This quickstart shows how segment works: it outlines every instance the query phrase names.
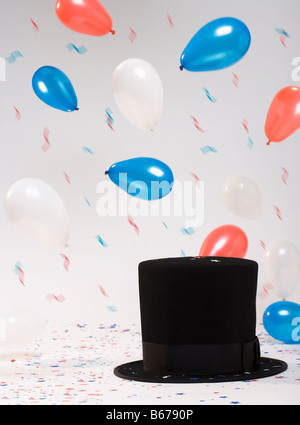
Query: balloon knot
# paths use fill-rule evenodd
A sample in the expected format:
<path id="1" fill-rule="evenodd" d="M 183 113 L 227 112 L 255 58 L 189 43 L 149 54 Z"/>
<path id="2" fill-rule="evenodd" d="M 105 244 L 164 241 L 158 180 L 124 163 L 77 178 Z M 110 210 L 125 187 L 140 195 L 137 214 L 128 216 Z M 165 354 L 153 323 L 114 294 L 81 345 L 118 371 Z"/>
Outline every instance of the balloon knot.
<path id="1" fill-rule="evenodd" d="M 265 144 L 270 145 L 271 141 L 270 140 Z"/>
<path id="2" fill-rule="evenodd" d="M 105 171 L 105 175 L 106 175 L 110 172 L 107 171 Z"/>
<path id="3" fill-rule="evenodd" d="M 180 65 L 179 69 L 182 71 L 184 67 L 181 65 Z"/>
<path id="4" fill-rule="evenodd" d="M 110 32 L 114 35 L 115 34 L 115 30 L 110 30 Z"/>
<path id="5" fill-rule="evenodd" d="M 77 111 L 80 109 L 77 107 L 74 109 Z"/>

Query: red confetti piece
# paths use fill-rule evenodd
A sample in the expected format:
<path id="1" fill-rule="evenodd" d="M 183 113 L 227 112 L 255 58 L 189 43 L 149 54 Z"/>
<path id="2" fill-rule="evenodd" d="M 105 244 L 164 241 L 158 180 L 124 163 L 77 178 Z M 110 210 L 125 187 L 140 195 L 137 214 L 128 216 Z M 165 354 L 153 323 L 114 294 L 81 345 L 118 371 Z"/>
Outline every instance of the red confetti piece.
<path id="1" fill-rule="evenodd" d="M 289 176 L 289 174 L 285 168 L 281 167 L 282 172 L 283 170 L 282 178 L 283 182 L 287 185 L 287 179 Z"/>
<path id="2" fill-rule="evenodd" d="M 278 207 L 277 206 L 273 206 L 275 209 L 277 217 L 282 221 L 283 221 L 281 214 L 282 214 Z"/>
<path id="3" fill-rule="evenodd" d="M 19 280 L 23 286 L 25 286 L 24 281 L 24 274 L 23 270 L 19 267 L 17 265 L 17 269 L 19 270 Z"/>
<path id="4" fill-rule="evenodd" d="M 63 302 L 67 299 L 64 297 L 65 296 L 61 294 L 57 296 L 54 294 L 48 294 L 46 297 L 49 302 L 53 301 L 54 300 L 58 302 Z"/>
<path id="5" fill-rule="evenodd" d="M 171 16 L 168 14 L 167 13 L 168 23 L 170 27 L 171 28 L 175 27 L 174 26 Z"/>
<path id="6" fill-rule="evenodd" d="M 70 261 L 68 257 L 64 254 L 60 253 L 60 255 L 64 260 L 64 261 L 63 265 L 66 271 L 70 270 L 69 269 Z"/>
<path id="7" fill-rule="evenodd" d="M 130 29 L 129 40 L 133 43 L 136 38 L 136 36 L 137 36 L 135 32 L 132 28 L 128 28 Z"/>
<path id="8" fill-rule="evenodd" d="M 30 19 L 31 23 L 33 24 L 33 28 L 35 31 L 36 32 L 40 31 L 39 30 L 39 28 L 33 19 Z"/>
<path id="9" fill-rule="evenodd" d="M 71 183 L 70 179 L 67 173 L 63 172 L 63 173 L 65 177 L 65 178 L 70 185 Z"/>
<path id="10" fill-rule="evenodd" d="M 248 124 L 247 120 L 245 118 L 242 122 L 242 124 L 246 132 L 249 133 Z"/>
<path id="11" fill-rule="evenodd" d="M 204 133 L 204 130 L 200 127 L 199 123 L 195 117 L 194 116 L 190 116 L 192 119 L 197 130 Z"/>
<path id="12" fill-rule="evenodd" d="M 261 240 L 260 239 L 260 243 L 263 249 L 266 250 L 266 244 Z"/>
<path id="13" fill-rule="evenodd" d="M 49 149 L 50 145 L 49 136 L 50 132 L 48 128 L 46 126 L 43 133 L 43 134 L 45 141 L 41 147 L 41 149 L 45 152 Z"/>
<path id="14" fill-rule="evenodd" d="M 21 114 L 18 109 L 14 106 L 15 107 L 13 107 L 15 111 L 15 115 L 18 120 L 22 119 L 21 118 Z"/>
<path id="15" fill-rule="evenodd" d="M 195 174 L 191 172 L 190 171 L 191 176 L 195 179 L 195 183 L 199 188 L 200 186 L 200 181 L 199 177 Z"/>
<path id="16" fill-rule="evenodd" d="M 138 226 L 134 223 L 132 218 L 129 214 L 128 217 L 128 221 L 133 228 L 134 228 L 135 232 L 139 235 L 139 230 Z"/>
<path id="17" fill-rule="evenodd" d="M 108 296 L 104 289 L 101 285 L 98 285 L 99 288 L 102 294 L 106 297 L 108 297 Z"/>
<path id="18" fill-rule="evenodd" d="M 238 87 L 239 79 L 235 73 L 231 73 L 233 74 L 233 84 L 237 87 Z"/>
<path id="19" fill-rule="evenodd" d="M 258 294 L 261 299 L 263 299 L 267 297 L 268 295 L 268 291 L 274 289 L 274 285 L 273 287 L 272 283 L 268 283 L 263 286 L 263 291 L 262 291 Z"/>

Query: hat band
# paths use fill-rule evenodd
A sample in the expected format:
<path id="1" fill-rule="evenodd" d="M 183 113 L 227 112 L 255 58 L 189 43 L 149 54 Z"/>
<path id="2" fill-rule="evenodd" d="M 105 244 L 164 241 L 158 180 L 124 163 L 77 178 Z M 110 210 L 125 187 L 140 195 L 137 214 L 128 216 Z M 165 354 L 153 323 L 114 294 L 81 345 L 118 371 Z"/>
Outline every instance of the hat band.
<path id="1" fill-rule="evenodd" d="M 180 345 L 171 345 L 143 342 L 143 358 L 144 370 L 148 372 L 163 374 L 184 374 L 213 375 L 251 371 L 258 369 L 260 362 L 260 350 L 258 338 L 256 337 L 251 341 L 238 343 L 216 344 Z"/>

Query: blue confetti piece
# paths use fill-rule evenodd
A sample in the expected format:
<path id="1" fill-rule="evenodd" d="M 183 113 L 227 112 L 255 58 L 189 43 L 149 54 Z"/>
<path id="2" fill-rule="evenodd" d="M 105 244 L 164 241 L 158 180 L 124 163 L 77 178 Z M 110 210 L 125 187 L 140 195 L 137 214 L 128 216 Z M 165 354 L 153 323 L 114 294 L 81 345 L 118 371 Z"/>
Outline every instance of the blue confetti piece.
<path id="1" fill-rule="evenodd" d="M 82 150 L 86 153 L 92 154 L 93 156 L 94 153 L 91 149 L 85 146 L 81 148 L 83 149 Z"/>
<path id="2" fill-rule="evenodd" d="M 162 221 L 162 222 L 165 227 L 165 228 L 169 228 L 168 227 L 164 221 Z"/>
<path id="3" fill-rule="evenodd" d="M 117 312 L 118 311 L 116 307 L 114 305 L 110 306 L 108 305 L 106 306 L 109 311 L 113 312 Z"/>
<path id="4" fill-rule="evenodd" d="M 217 100 L 206 88 L 203 88 L 204 91 L 207 97 L 211 102 L 215 103 Z"/>
<path id="5" fill-rule="evenodd" d="M 10 56 L 6 58 L 6 61 L 10 64 L 15 62 L 18 57 L 23 57 L 23 56 L 20 51 L 13 51 Z"/>
<path id="6" fill-rule="evenodd" d="M 247 146 L 250 150 L 253 149 L 254 145 L 252 140 L 249 138 L 248 139 Z"/>
<path id="7" fill-rule="evenodd" d="M 86 203 L 91 207 L 91 205 L 88 199 L 86 197 L 84 198 Z"/>
<path id="8" fill-rule="evenodd" d="M 216 153 L 218 152 L 216 148 L 215 148 L 211 146 L 207 145 L 201 148 L 200 149 L 203 154 L 206 154 L 210 152 Z"/>
<path id="9" fill-rule="evenodd" d="M 72 43 L 68 43 L 66 47 L 67 47 L 69 51 L 75 50 L 77 53 L 82 54 L 86 53 L 87 51 L 86 47 L 83 44 L 82 46 L 78 48 L 77 46 Z"/>
<path id="10" fill-rule="evenodd" d="M 275 29 L 277 32 L 278 33 L 284 35 L 288 38 L 291 38 L 289 34 L 284 30 L 279 28 L 275 28 Z"/>
<path id="11" fill-rule="evenodd" d="M 191 235 L 195 233 L 195 230 L 191 227 L 187 228 L 181 228 L 181 232 L 185 235 Z"/>
<path id="12" fill-rule="evenodd" d="M 106 242 L 98 235 L 96 235 L 96 238 L 100 244 L 104 247 L 107 247 L 108 246 Z"/>
<path id="13" fill-rule="evenodd" d="M 181 254 L 184 258 L 186 255 L 183 249 L 180 249 Z"/>
<path id="14" fill-rule="evenodd" d="M 18 263 L 17 261 L 13 270 L 13 272 L 17 275 L 19 275 L 20 271 L 20 269 L 24 268 L 23 267 L 22 265 L 18 260 Z"/>

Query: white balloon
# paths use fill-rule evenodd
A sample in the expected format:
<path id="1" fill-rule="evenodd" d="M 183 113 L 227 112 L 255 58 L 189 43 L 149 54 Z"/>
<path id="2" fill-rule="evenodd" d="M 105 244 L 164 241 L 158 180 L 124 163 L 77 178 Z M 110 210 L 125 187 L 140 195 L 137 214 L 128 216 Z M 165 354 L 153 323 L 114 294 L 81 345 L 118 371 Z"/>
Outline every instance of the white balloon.
<path id="1" fill-rule="evenodd" d="M 61 199 L 53 187 L 44 181 L 36 178 L 24 178 L 14 183 L 7 192 L 5 200 L 5 210 L 8 217 L 16 229 L 29 239 L 37 243 L 51 247 L 58 247 L 65 244 L 69 238 L 69 221 L 65 207 Z"/>
<path id="2" fill-rule="evenodd" d="M 141 59 L 132 58 L 124 61 L 117 66 L 112 75 L 112 88 L 114 97 L 118 107 L 128 121 L 137 128 L 145 130 L 151 130 L 159 121 L 162 113 L 163 99 L 163 86 L 159 75 L 151 64 Z"/>
<path id="3" fill-rule="evenodd" d="M 42 335 L 47 323 L 46 319 L 36 312 L 25 309 L 10 313 L 0 318 L 0 347 L 7 349 L 16 349 L 23 348 L 29 345 Z"/>
<path id="4" fill-rule="evenodd" d="M 232 175 L 226 179 L 222 187 L 222 199 L 225 205 L 232 213 L 244 218 L 251 219 L 257 218 L 262 214 L 263 201 L 261 191 L 257 183 L 247 176 L 243 175 Z"/>
<path id="5" fill-rule="evenodd" d="M 276 239 L 268 244 L 267 245 L 263 255 L 262 265 L 266 276 L 273 285 L 279 298 L 285 299 L 293 292 L 298 282 L 300 274 L 300 253 L 296 245 L 289 241 Z"/>

